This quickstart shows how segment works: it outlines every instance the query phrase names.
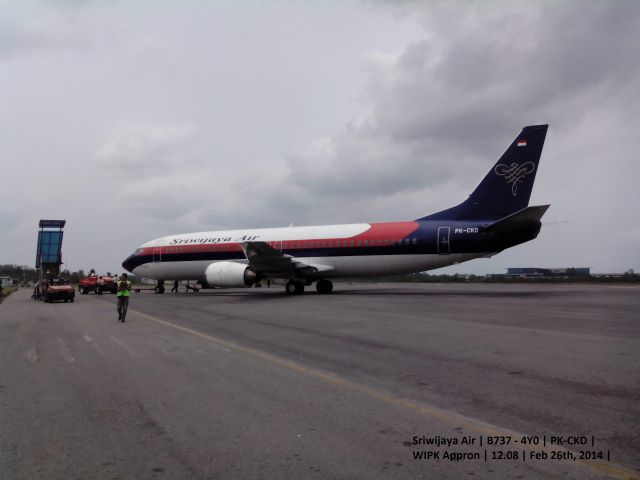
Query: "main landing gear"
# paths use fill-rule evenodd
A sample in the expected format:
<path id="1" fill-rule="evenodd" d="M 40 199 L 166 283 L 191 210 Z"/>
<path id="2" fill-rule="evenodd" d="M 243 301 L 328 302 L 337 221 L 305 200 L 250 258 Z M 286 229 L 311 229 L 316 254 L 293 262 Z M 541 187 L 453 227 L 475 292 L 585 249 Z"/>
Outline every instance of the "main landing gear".
<path id="1" fill-rule="evenodd" d="M 162 294 L 165 292 L 164 281 L 165 280 L 158 280 L 156 287 L 154 288 L 154 292 L 157 294 Z"/>
<path id="2" fill-rule="evenodd" d="M 333 285 L 331 281 L 326 279 L 320 279 L 316 284 L 316 289 L 319 294 L 329 294 L 331 293 L 333 289 Z"/>
<path id="3" fill-rule="evenodd" d="M 300 294 L 304 293 L 305 284 L 301 283 L 303 282 L 290 280 L 290 281 L 286 283 L 285 288 L 285 292 L 290 295 L 293 294 Z"/>
<path id="4" fill-rule="evenodd" d="M 286 283 L 285 288 L 286 293 L 290 295 L 296 294 L 300 294 L 304 293 L 305 285 L 303 282 L 298 281 L 294 280 L 290 280 L 290 281 Z M 331 293 L 333 289 L 333 285 L 331 281 L 326 279 L 319 279 L 316 284 L 316 289 L 319 294 L 327 294 Z"/>

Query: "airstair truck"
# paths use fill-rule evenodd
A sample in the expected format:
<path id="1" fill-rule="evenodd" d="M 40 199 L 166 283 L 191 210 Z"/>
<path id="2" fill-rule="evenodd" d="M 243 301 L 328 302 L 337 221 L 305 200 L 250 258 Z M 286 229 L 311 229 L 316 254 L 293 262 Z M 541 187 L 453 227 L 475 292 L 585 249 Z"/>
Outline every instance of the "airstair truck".
<path id="1" fill-rule="evenodd" d="M 60 265 L 62 264 L 61 251 L 63 232 L 66 220 L 40 220 L 39 225 L 36 266 L 39 272 L 39 281 L 34 294 L 34 298 L 39 298 L 48 303 L 55 301 L 61 300 L 65 302 L 74 302 L 75 294 L 75 290 L 64 279 L 60 277 Z"/>

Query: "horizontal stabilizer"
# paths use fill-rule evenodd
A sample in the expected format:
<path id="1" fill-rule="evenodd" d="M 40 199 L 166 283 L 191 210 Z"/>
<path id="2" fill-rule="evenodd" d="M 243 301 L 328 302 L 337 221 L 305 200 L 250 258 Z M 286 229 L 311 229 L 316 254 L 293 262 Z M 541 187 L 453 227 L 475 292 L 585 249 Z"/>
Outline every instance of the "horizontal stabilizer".
<path id="1" fill-rule="evenodd" d="M 551 205 L 543 205 L 539 206 L 533 206 L 527 207 L 503 218 L 485 227 L 485 231 L 493 231 L 497 230 L 510 229 L 515 226 L 528 223 L 538 222 L 550 206 Z"/>

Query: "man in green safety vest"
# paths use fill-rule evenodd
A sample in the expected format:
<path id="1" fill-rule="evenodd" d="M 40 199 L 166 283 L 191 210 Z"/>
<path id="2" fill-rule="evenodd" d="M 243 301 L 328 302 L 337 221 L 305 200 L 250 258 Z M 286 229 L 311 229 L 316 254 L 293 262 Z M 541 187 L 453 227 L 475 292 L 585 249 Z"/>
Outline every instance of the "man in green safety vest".
<path id="1" fill-rule="evenodd" d="M 125 319 L 128 307 L 129 298 L 131 293 L 131 289 L 132 283 L 128 279 L 127 273 L 123 273 L 117 283 L 117 289 L 116 293 L 117 297 L 117 304 L 118 318 L 120 322 L 125 322 Z"/>

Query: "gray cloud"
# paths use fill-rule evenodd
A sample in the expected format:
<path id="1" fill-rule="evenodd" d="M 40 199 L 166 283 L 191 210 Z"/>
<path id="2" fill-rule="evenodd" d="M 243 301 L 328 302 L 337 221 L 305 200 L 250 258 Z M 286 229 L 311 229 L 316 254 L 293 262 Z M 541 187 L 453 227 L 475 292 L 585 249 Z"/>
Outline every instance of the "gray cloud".
<path id="1" fill-rule="evenodd" d="M 638 9 L 633 3 L 615 2 L 583 9 L 584 4 L 500 4 L 499 10 L 479 2 L 465 6 L 458 4 L 455 10 L 448 4 L 443 11 L 425 12 L 423 20 L 428 39 L 414 43 L 396 56 L 373 57 L 368 67 L 371 73 L 367 95 L 370 114 L 338 134 L 309 147 L 305 152 L 290 156 L 292 168 L 302 170 L 314 165 L 325 182 L 334 174 L 334 189 L 355 192 L 395 192 L 464 174 L 460 180 L 471 181 L 480 173 L 472 165 L 485 166 L 483 161 L 502 152 L 496 149 L 496 139 L 503 138 L 503 146 L 516 129 L 527 123 L 552 122 L 557 132 L 573 128 L 598 105 L 627 89 L 629 102 L 636 102 L 637 85 L 640 54 L 634 39 L 640 27 Z M 313 190 L 318 186 L 301 174 L 300 183 Z"/>
<path id="2" fill-rule="evenodd" d="M 416 218 L 463 200 L 523 125 L 544 122 L 551 125 L 532 201 L 553 204 L 547 219 L 569 221 L 547 226 L 538 240 L 490 260 L 457 267 L 461 271 L 501 271 L 506 265 L 588 265 L 600 270 L 640 268 L 637 220 L 640 202 L 629 180 L 640 176 L 634 142 L 640 131 L 640 57 L 635 41 L 640 27 L 640 6 L 635 2 L 433 2 L 306 4 L 287 3 L 224 5 L 167 3 L 133 7 L 123 2 L 37 2 L 26 8 L 6 8 L 0 20 L 0 132 L 0 143 L 11 181 L 0 193 L 5 261 L 32 263 L 36 219 L 49 216 L 69 219 L 65 254 L 74 265 L 113 270 L 130 250 L 148 239 L 173 232 L 235 227 L 352 222 Z M 91 253 L 97 243 L 108 255 L 96 260 Z M 616 231 L 617 249 L 605 249 L 612 231 Z"/>

